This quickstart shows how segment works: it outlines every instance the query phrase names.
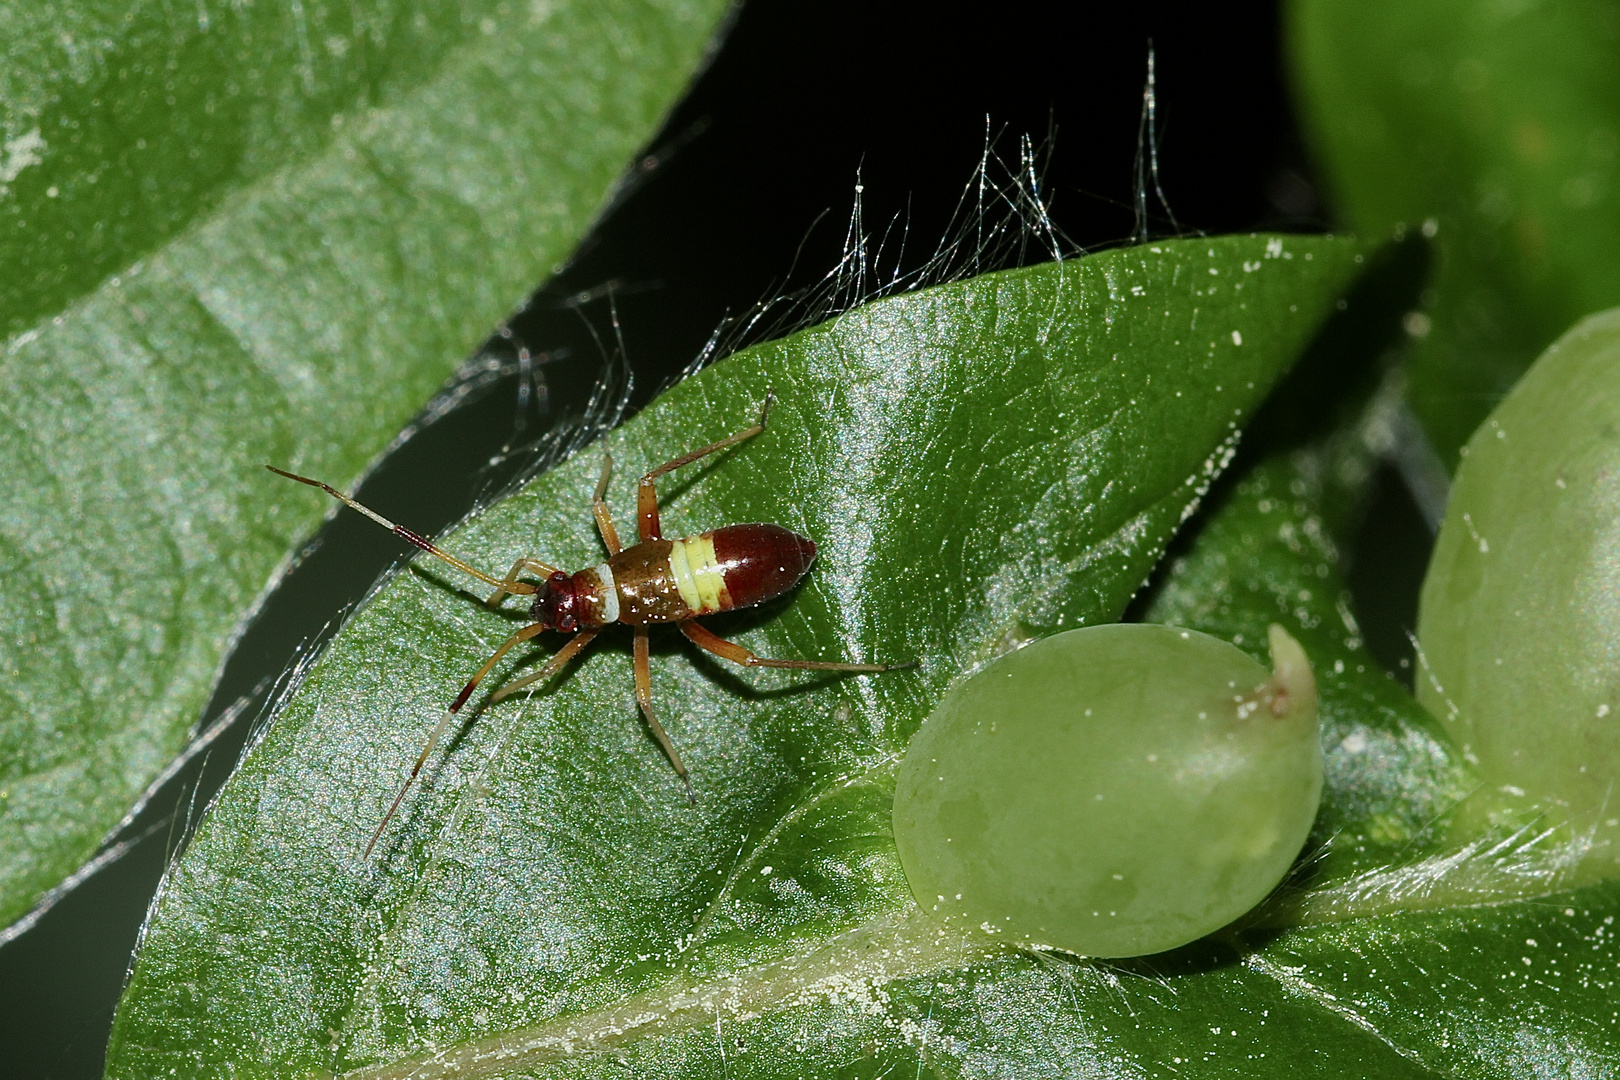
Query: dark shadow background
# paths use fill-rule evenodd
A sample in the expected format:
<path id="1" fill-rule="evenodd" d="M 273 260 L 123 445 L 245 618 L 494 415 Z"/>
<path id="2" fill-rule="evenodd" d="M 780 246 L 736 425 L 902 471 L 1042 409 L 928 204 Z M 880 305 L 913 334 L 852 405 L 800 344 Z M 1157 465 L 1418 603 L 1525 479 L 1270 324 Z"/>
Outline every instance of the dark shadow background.
<path id="1" fill-rule="evenodd" d="M 906 228 L 908 267 L 933 251 L 984 148 L 987 116 L 1002 155 L 1016 160 L 1019 134 L 1051 142 L 1042 182 L 1056 223 L 1087 250 L 1126 242 L 1134 228 L 1135 165 L 1149 39 L 1156 47 L 1161 180 L 1182 227 L 1212 233 L 1266 229 L 1319 231 L 1327 225 L 1284 93 L 1275 3 L 1116 5 L 1037 2 L 962 9 L 865 2 L 753 0 L 740 14 L 722 50 L 650 149 L 628 190 L 559 278 L 545 285 L 512 327 L 533 351 L 550 355 L 517 433 L 518 381 L 508 377 L 404 443 L 363 485 L 361 498 L 418 531 L 435 534 L 507 482 L 526 459 L 502 455 L 503 446 L 577 420 L 614 344 L 615 309 L 638 406 L 690 362 L 721 322 L 782 290 L 795 263 L 794 284 L 811 284 L 838 263 L 859 174 L 868 232 Z M 158 795 L 125 836 L 151 835 L 48 912 L 34 929 L 0 950 L 0 1051 L 8 1077 L 99 1077 L 106 1036 L 140 923 L 176 838 L 228 773 L 252 724 L 243 721 Z M 407 551 L 353 514 L 328 523 L 241 640 L 211 707 L 212 716 L 283 671 L 295 654 Z M 1397 487 L 1381 493 L 1368 544 L 1396 554 L 1420 578 L 1428 541 Z M 1398 648 L 1414 617 L 1415 588 L 1378 609 L 1375 628 Z M 1148 223 L 1155 236 L 1175 231 L 1162 211 Z"/>

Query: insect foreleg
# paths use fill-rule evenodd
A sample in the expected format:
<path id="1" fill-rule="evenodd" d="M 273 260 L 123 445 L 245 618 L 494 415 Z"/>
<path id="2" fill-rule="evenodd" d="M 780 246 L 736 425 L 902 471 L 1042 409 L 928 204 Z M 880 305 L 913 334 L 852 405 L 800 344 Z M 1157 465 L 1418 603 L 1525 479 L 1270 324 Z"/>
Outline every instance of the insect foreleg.
<path id="1" fill-rule="evenodd" d="M 525 676 L 507 683 L 495 691 L 491 696 L 491 702 L 498 701 L 533 683 L 547 679 L 559 671 L 586 645 L 597 635 L 598 631 L 594 629 L 579 632 L 572 638 L 538 670 Z"/>
<path id="2" fill-rule="evenodd" d="M 544 563 L 534 557 L 521 557 L 514 562 L 505 577 L 487 599 L 487 604 L 492 607 L 498 606 L 508 594 L 528 595 L 536 592 L 538 588 L 528 583 L 517 582 L 519 573 L 526 571 L 543 579 L 557 572 L 557 568 Z"/>

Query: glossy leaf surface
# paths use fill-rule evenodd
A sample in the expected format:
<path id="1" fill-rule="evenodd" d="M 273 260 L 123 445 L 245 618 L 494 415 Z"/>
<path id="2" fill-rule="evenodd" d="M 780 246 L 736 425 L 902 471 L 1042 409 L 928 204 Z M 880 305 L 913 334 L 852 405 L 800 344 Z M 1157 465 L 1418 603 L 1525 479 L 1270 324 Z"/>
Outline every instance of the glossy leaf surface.
<path id="1" fill-rule="evenodd" d="M 1479 422 L 1545 347 L 1583 315 L 1620 303 L 1620 124 L 1620 15 L 1610 0 L 1583 0 L 1554 4 L 1493 4 L 1459 0 L 1429 0 L 1423 3 L 1296 0 L 1289 7 L 1291 57 L 1303 122 L 1324 172 L 1332 204 L 1348 225 L 1369 234 L 1401 223 L 1433 232 L 1441 258 L 1412 365 L 1412 401 L 1448 466 Z"/>
<path id="2" fill-rule="evenodd" d="M 484 707 L 429 768 L 369 865 L 359 855 L 430 726 L 470 672 L 523 617 L 490 612 L 452 571 L 420 564 L 388 585 L 342 632 L 229 784 L 162 894 L 114 1029 L 109 1074 L 300 1075 L 365 1067 L 377 1075 L 489 1075 L 566 1059 L 569 1073 L 817 1075 L 958 1072 L 974 1060 L 1003 1075 L 1062 1060 L 1157 1059 L 1154 1044 L 1209 1040 L 1198 1000 L 1175 1002 L 1164 1032 L 1104 1050 L 1106 1024 L 1136 1025 L 1094 968 L 982 953 L 917 921 L 888 827 L 897 752 L 955 677 L 1027 638 L 1117 617 L 1231 452 L 1238 429 L 1357 274 L 1365 246 L 1333 239 L 1255 237 L 1157 244 L 975 279 L 877 302 L 830 323 L 738 355 L 684 382 L 607 439 L 619 472 L 609 496 L 627 535 L 632 476 L 749 423 L 768 389 L 778 400 L 764 435 L 661 482 L 667 534 L 750 520 L 774 521 L 815 539 L 821 554 L 806 583 L 781 603 L 708 622 L 764 655 L 921 661 L 920 669 L 840 679 L 722 668 L 665 631 L 654 646 L 653 696 L 695 779 L 695 809 L 636 714 L 625 639 L 609 632 L 550 690 Z M 602 459 L 587 451 L 444 540 L 453 552 L 494 568 L 530 552 L 570 568 L 601 559 L 588 508 Z M 497 681 L 533 669 L 533 654 L 500 666 Z M 1229 974 L 1214 976 L 1208 994 L 1238 994 Z"/>
<path id="3" fill-rule="evenodd" d="M 579 240 L 626 163 L 685 86 L 725 5 L 712 2 L 627 3 L 331 5 L 9 5 L 0 17 L 0 45 L 8 59 L 0 105 L 0 320 L 10 333 L 0 360 L 0 520 L 0 672 L 0 926 L 11 922 L 81 862 L 188 740 L 233 629 L 290 551 L 326 510 L 263 472 L 262 462 L 296 460 L 343 483 L 352 480 L 478 343 Z"/>
<path id="4" fill-rule="evenodd" d="M 1326 772 L 1323 806 L 1307 849 L 1315 849 L 1292 883 L 1252 916 L 1222 970 L 1192 979 L 1171 979 L 1179 1005 L 1211 1000 L 1204 1028 L 1182 1019 L 1183 1028 L 1233 1039 L 1205 1038 L 1186 1046 L 1196 1075 L 1447 1076 L 1604 1075 L 1620 1054 L 1615 992 L 1620 983 L 1620 952 L 1613 929 L 1620 912 L 1620 888 L 1612 883 L 1564 892 L 1535 835 L 1471 841 L 1449 830 L 1448 813 L 1481 782 L 1430 715 L 1366 653 L 1344 584 L 1335 527 L 1366 470 L 1368 450 L 1361 432 L 1260 462 L 1239 479 L 1173 568 L 1143 617 L 1175 622 L 1232 640 L 1260 660 L 1267 623 L 1278 620 L 1304 645 L 1317 674 Z M 1315 1045 L 1294 1045 L 1274 1024 Z M 1170 1021 L 1154 1016 L 1142 1019 L 1145 1031 Z"/>

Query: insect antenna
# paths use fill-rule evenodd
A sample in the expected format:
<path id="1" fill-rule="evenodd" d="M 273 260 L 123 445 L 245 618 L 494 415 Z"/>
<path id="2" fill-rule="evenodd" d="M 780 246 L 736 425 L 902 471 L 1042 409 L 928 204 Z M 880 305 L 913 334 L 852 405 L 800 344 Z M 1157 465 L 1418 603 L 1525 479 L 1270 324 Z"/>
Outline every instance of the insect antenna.
<path id="1" fill-rule="evenodd" d="M 444 733 L 458 713 L 454 710 L 447 710 L 429 737 L 407 778 L 402 785 L 367 844 L 362 857 L 362 862 L 367 861 L 386 828 L 392 820 L 405 796 L 414 782 L 422 767 L 442 738 Z"/>
<path id="2" fill-rule="evenodd" d="M 283 477 L 320 489 L 408 542 L 484 583 L 497 587 L 505 592 L 520 595 L 531 595 L 539 590 L 539 586 L 509 579 L 503 580 L 481 571 L 438 547 L 418 534 L 397 524 L 326 483 L 286 471 L 271 465 L 265 465 L 268 470 Z"/>

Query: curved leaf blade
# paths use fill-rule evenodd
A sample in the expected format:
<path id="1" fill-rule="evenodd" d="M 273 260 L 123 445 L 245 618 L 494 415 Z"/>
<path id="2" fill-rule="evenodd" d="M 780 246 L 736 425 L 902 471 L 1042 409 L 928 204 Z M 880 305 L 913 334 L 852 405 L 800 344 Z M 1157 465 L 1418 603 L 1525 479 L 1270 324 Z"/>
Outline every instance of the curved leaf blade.
<path id="1" fill-rule="evenodd" d="M 361 1065 L 409 1072 L 486 1051 L 490 1035 L 587 1068 L 590 1048 L 620 1048 L 676 1074 L 682 1049 L 714 1023 L 706 1002 L 828 1051 L 765 1068 L 834 1070 L 842 1032 L 866 1022 L 837 986 L 869 1003 L 892 980 L 957 969 L 973 955 L 917 923 L 887 828 L 894 762 L 910 734 L 956 675 L 1030 636 L 1116 617 L 1226 459 L 1238 428 L 1359 270 L 1365 246 L 1334 239 L 1253 237 L 1158 244 L 984 277 L 876 302 L 825 325 L 746 351 L 686 381 L 607 439 L 620 477 L 609 496 L 620 507 L 633 475 L 748 423 L 768 389 L 778 398 L 767 433 L 662 485 L 666 532 L 695 531 L 729 521 L 773 520 L 815 538 L 822 553 L 808 580 L 788 601 L 711 623 L 763 655 L 921 660 L 920 670 L 838 680 L 749 671 L 746 679 L 663 642 L 654 657 L 654 696 L 698 788 L 695 809 L 635 713 L 624 642 L 609 634 L 554 688 L 489 707 L 454 740 L 391 828 L 376 866 L 358 857 L 426 729 L 471 670 L 522 618 L 491 613 L 435 566 L 398 576 L 345 628 L 221 796 L 158 902 L 114 1030 L 109 1075 L 161 1072 L 337 1073 Z M 600 560 L 587 509 L 601 459 L 586 452 L 445 539 L 450 550 L 491 567 L 530 551 L 563 566 Z M 521 1059 L 485 1057 L 454 1075 L 511 1071 Z M 827 993 L 844 1020 L 822 1023 Z M 906 1036 L 890 1031 L 883 1044 L 905 1053 Z"/>
<path id="2" fill-rule="evenodd" d="M 1289 11 L 1289 45 L 1302 116 L 1340 212 L 1350 227 L 1372 234 L 1397 224 L 1434 230 L 1439 257 L 1429 328 L 1412 355 L 1412 402 L 1449 468 L 1474 428 L 1542 350 L 1581 316 L 1620 303 L 1620 270 L 1612 256 L 1620 238 L 1620 74 L 1613 60 L 1620 31 L 1610 4 L 1485 5 L 1459 0 L 1369 6 L 1342 0 L 1295 0 Z"/>
<path id="3" fill-rule="evenodd" d="M 197 5 L 185 11 L 128 0 L 66 5 L 9 5 L 0 15 L 0 50 L 8 59 L 0 75 L 0 132 L 5 140 L 0 182 L 0 263 L 9 269 L 0 284 L 0 328 L 10 335 L 59 312 L 257 179 L 323 152 L 347 123 L 418 90 L 449 62 L 449 55 L 484 35 L 479 17 L 496 14 L 496 5 L 453 6 L 412 3 L 366 10 L 350 5 Z"/>
<path id="4" fill-rule="evenodd" d="M 89 251 L 73 273 L 0 311 L 32 324 L 7 340 L 0 367 L 7 394 L 0 406 L 0 556 L 1 668 L 6 674 L 0 725 L 0 925 L 11 922 L 88 857 L 133 801 L 186 743 L 235 624 L 323 510 L 262 472 L 263 462 L 297 460 L 340 481 L 353 477 L 501 318 L 577 242 L 628 160 L 685 85 L 724 6 L 714 0 L 623 4 L 460 5 L 470 28 L 445 44 L 395 56 L 373 104 L 360 78 L 343 114 L 336 99 L 288 107 L 304 128 L 275 132 L 279 119 L 235 146 L 236 164 L 165 211 L 163 228 L 135 228 L 100 251 L 141 260 L 101 282 L 101 254 Z M 108 208 L 67 139 L 11 176 L 10 207 L 49 182 L 72 194 L 75 228 L 89 232 Z M 244 73 L 235 61 L 186 71 L 191 105 Z M 26 235 L 59 253 L 66 237 L 47 213 Z M 299 51 L 283 34 L 260 59 L 290 65 Z M 194 134 L 211 124 L 183 110 L 175 123 Z M 304 76 L 285 68 L 277 85 L 295 94 Z M 309 115 L 327 124 L 324 139 L 309 134 Z M 228 30 L 252 38 L 251 16 Z M 136 123 L 128 152 L 149 133 Z M 107 148 L 108 129 L 84 145 Z"/>

